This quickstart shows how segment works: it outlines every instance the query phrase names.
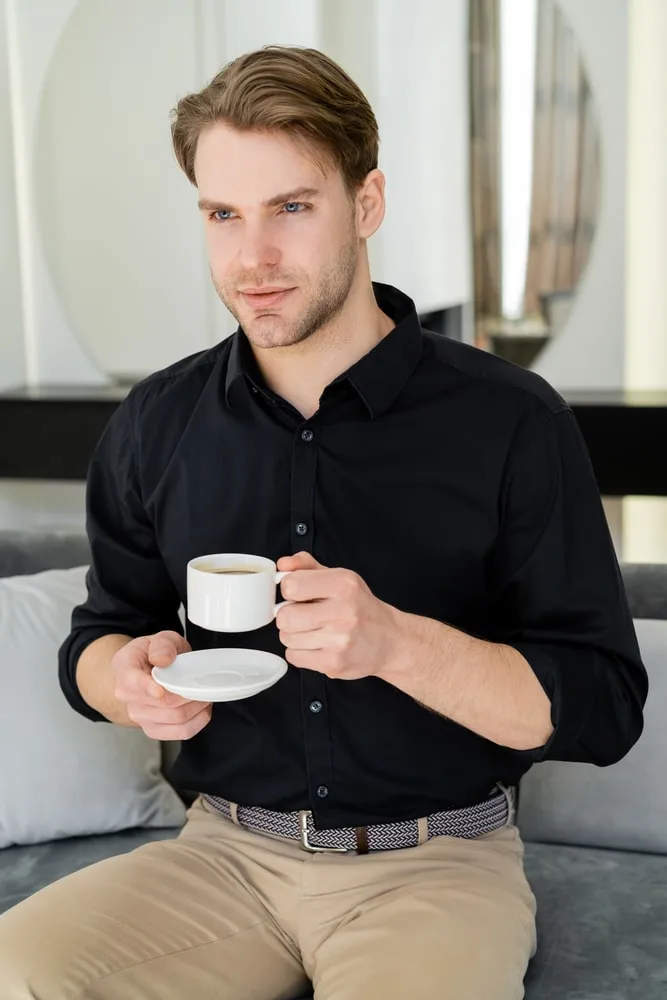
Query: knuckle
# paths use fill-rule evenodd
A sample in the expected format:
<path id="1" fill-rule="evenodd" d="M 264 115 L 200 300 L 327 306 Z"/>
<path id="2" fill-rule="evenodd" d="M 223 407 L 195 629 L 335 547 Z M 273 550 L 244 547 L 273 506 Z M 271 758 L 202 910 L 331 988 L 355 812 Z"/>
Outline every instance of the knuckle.
<path id="1" fill-rule="evenodd" d="M 347 651 L 350 647 L 351 643 L 351 636 L 347 631 L 338 633 L 337 642 L 337 648 L 338 652 L 343 652 Z"/>
<path id="2" fill-rule="evenodd" d="M 172 642 L 181 638 L 179 634 L 171 630 L 161 630 L 151 636 L 151 640 L 155 640 L 159 639 L 164 640 L 168 642 Z"/>
<path id="3" fill-rule="evenodd" d="M 359 579 L 355 573 L 345 570 L 341 570 L 337 584 L 339 597 L 351 599 L 355 597 L 359 589 L 358 584 Z"/>
<path id="4" fill-rule="evenodd" d="M 359 615 L 356 607 L 350 604 L 346 604 L 341 608 L 340 627 L 347 632 L 349 632 L 357 628 L 359 624 Z"/>

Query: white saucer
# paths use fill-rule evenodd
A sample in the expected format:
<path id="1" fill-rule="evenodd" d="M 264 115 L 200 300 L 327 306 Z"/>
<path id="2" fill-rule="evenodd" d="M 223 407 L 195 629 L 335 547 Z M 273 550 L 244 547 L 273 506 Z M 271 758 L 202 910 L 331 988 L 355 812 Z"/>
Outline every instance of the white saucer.
<path id="1" fill-rule="evenodd" d="M 259 650 L 228 648 L 214 648 L 178 654 L 173 663 L 166 667 L 152 667 L 152 678 L 167 690 L 188 699 L 209 702 L 217 702 L 238 700 L 255 695 L 276 683 L 287 672 L 287 662 L 278 655 Z"/>

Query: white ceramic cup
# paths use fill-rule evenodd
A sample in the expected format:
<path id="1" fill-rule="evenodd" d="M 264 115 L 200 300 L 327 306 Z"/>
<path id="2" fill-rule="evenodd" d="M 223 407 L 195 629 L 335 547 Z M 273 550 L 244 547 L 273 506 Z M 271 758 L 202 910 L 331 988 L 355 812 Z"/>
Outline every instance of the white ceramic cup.
<path id="1" fill-rule="evenodd" d="M 194 624 L 212 631 L 227 632 L 245 632 L 260 628 L 270 623 L 275 617 L 280 607 L 291 602 L 275 603 L 275 588 L 287 573 L 277 571 L 275 562 L 267 558 L 248 554 L 226 553 L 206 555 L 190 560 L 187 565 L 187 616 Z"/>

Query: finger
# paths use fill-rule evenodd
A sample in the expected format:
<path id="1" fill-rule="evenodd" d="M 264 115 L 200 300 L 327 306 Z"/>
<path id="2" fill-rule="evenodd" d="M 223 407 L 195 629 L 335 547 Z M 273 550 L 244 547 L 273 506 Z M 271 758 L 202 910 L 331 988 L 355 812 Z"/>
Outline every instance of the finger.
<path id="1" fill-rule="evenodd" d="M 179 699 L 182 704 L 176 705 L 156 704 L 155 702 L 137 703 L 131 706 L 131 719 L 142 724 L 146 722 L 151 724 L 172 725 L 187 723 L 201 713 L 209 703 L 183 699 Z"/>
<path id="2" fill-rule="evenodd" d="M 298 650 L 286 649 L 285 654 L 285 659 L 294 666 L 301 669 L 307 669 L 322 673 L 327 673 L 332 671 L 332 655 L 329 651 L 323 650 Z"/>
<path id="3" fill-rule="evenodd" d="M 150 642 L 150 637 L 144 636 L 133 640 L 120 650 L 114 658 L 116 669 L 114 688 L 114 693 L 117 698 L 125 702 L 135 699 L 162 698 L 165 693 L 164 689 L 153 681 L 150 675 L 151 666 L 148 661 L 148 650 Z"/>
<path id="4" fill-rule="evenodd" d="M 289 604 L 281 608 L 276 617 L 276 623 L 280 631 L 291 633 L 305 632 L 324 627 L 328 622 L 332 620 L 335 613 L 335 607 L 334 602 L 326 600 L 317 600 L 312 602 L 302 602 L 294 604 Z"/>
<path id="5" fill-rule="evenodd" d="M 277 570 L 283 572 L 291 572 L 297 570 L 306 570 L 321 569 L 325 568 L 308 552 L 303 551 L 291 556 L 280 558 L 277 563 Z"/>
<path id="6" fill-rule="evenodd" d="M 186 723 L 174 724 L 146 723 L 140 728 L 151 738 L 162 741 L 175 740 L 181 741 L 189 739 L 203 729 L 210 721 L 213 707 L 209 704 L 205 704 L 201 712 Z"/>
<path id="7" fill-rule="evenodd" d="M 176 632 L 160 632 L 155 635 L 150 637 L 148 652 L 148 659 L 151 664 L 157 666 L 166 666 L 172 663 L 179 653 L 189 651 L 190 647 L 186 640 Z"/>
<path id="8" fill-rule="evenodd" d="M 326 629 L 316 629 L 316 630 L 300 632 L 291 632 L 289 633 L 281 631 L 279 635 L 281 643 L 289 650 L 317 650 L 330 648 L 335 645 L 335 640 L 332 640 Z"/>
<path id="9" fill-rule="evenodd" d="M 352 579 L 354 575 L 345 569 L 326 569 L 301 570 L 293 571 L 281 581 L 281 592 L 286 599 L 294 601 L 305 601 L 330 598 L 342 598 L 352 593 L 352 585 L 348 582 L 348 578 Z"/>
<path id="10" fill-rule="evenodd" d="M 124 664 L 117 673 L 114 693 L 121 701 L 143 704 L 159 703 L 168 707 L 177 707 L 189 700 L 167 691 L 163 686 L 157 683 L 146 669 L 146 662 L 144 658 L 142 665 L 132 664 Z"/>
<path id="11" fill-rule="evenodd" d="M 133 697 L 143 699 L 157 699 L 162 701 L 166 698 L 170 705 L 181 703 L 186 699 L 180 699 L 180 703 L 175 701 L 180 696 L 168 694 L 164 688 L 155 682 L 151 676 L 152 665 L 149 659 L 149 650 L 152 637 L 138 637 L 129 643 L 117 654 L 119 659 L 116 688 L 116 694 L 124 700 Z M 180 637 L 183 643 L 187 644 L 184 638 Z"/>
<path id="12" fill-rule="evenodd" d="M 157 708 L 161 711 L 165 709 L 174 709 L 192 703 L 192 699 L 183 697 L 169 691 L 153 680 L 150 681 L 152 686 L 151 691 L 143 701 L 140 696 L 137 700 L 138 704 Z M 152 692 L 152 688 L 157 688 L 160 693 L 156 695 Z"/>

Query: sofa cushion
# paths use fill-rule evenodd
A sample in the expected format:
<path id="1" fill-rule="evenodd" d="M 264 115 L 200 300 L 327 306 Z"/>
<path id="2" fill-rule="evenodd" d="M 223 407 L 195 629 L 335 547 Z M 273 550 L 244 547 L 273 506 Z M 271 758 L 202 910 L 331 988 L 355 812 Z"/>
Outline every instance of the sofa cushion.
<path id="1" fill-rule="evenodd" d="M 89 542 L 85 533 L 71 530 L 34 530 L 4 530 L 0 532 L 0 577 L 32 574 L 49 569 L 65 569 L 89 564 L 91 558 Z"/>
<path id="2" fill-rule="evenodd" d="M 536 844 L 525 844 L 526 874 L 536 896 L 538 949 L 526 976 L 526 1000 L 663 1000 L 667 993 L 667 859 L 661 856 L 607 850 Z"/>
<path id="3" fill-rule="evenodd" d="M 628 602 L 631 613 L 635 619 L 667 619 L 667 563 L 622 563 L 621 569 Z"/>
<path id="4" fill-rule="evenodd" d="M 637 743 L 622 761 L 610 767 L 600 768 L 592 764 L 550 761 L 535 764 L 521 781 L 518 820 L 524 840 L 595 846 L 667 853 L 667 785 L 664 780 L 664 769 L 667 758 L 667 728 L 664 722 L 667 711 L 667 621 L 637 620 L 635 624 L 643 659 L 649 676 L 649 694 L 645 710 L 644 732 Z"/>
<path id="5" fill-rule="evenodd" d="M 86 566 L 0 579 L 0 691 L 0 761 L 0 848 L 83 834 L 107 833 L 137 826 L 181 826 L 185 818 L 185 805 L 161 774 L 161 746 L 138 729 L 94 723 L 73 712 L 60 691 L 57 670 L 57 649 L 69 630 L 72 607 L 84 600 Z"/>
<path id="6" fill-rule="evenodd" d="M 13 846 L 0 851 L 0 913 L 53 882 L 89 865 L 113 856 L 122 854 L 151 841 L 169 839 L 178 835 L 178 829 L 171 828 L 153 829 L 136 828 L 113 834 L 66 838 L 27 846 Z"/>

